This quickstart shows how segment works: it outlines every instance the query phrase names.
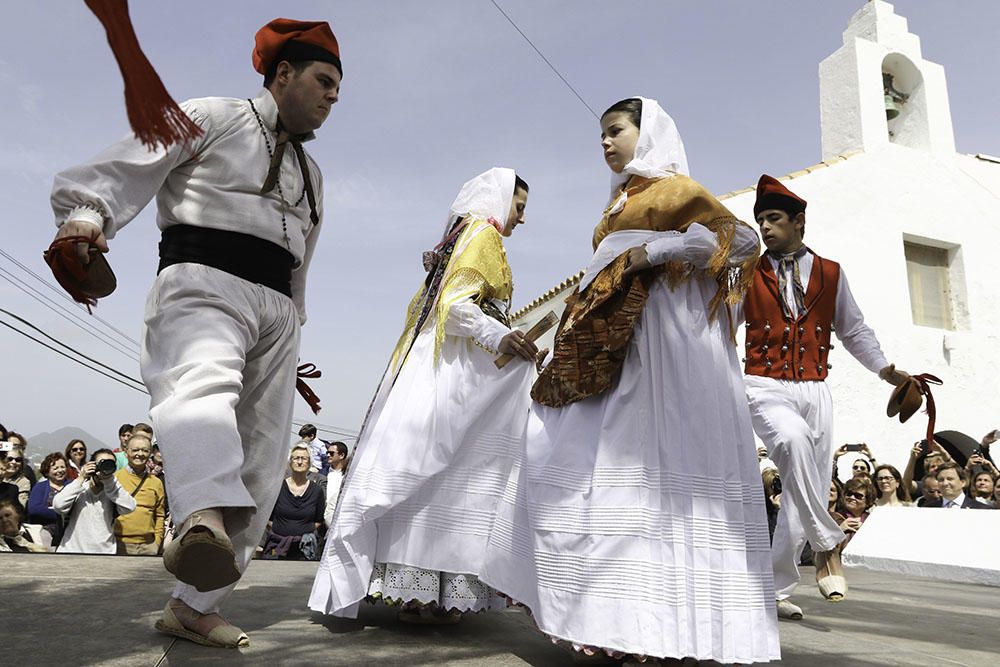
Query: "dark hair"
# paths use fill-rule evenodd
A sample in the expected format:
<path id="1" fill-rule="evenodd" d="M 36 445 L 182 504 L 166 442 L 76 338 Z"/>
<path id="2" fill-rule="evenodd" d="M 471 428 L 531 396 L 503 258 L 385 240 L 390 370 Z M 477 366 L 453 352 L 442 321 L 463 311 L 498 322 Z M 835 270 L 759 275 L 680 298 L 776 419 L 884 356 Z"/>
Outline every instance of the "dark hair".
<path id="1" fill-rule="evenodd" d="M 25 509 L 16 498 L 4 498 L 0 500 L 0 509 L 8 506 L 14 509 L 18 516 L 18 524 L 23 524 L 25 517 Z"/>
<path id="2" fill-rule="evenodd" d="M 124 423 L 119 427 L 118 432 L 119 438 L 127 433 L 131 433 L 134 427 L 131 423 Z"/>
<path id="3" fill-rule="evenodd" d="M 113 451 L 107 448 L 101 448 L 94 451 L 91 455 L 89 461 L 95 461 L 98 455 L 106 454 L 114 457 L 115 455 Z"/>
<path id="4" fill-rule="evenodd" d="M 264 77 L 263 87 L 269 88 L 276 78 L 278 66 L 283 62 L 287 62 L 293 69 L 297 75 L 301 74 L 313 61 L 303 60 L 292 61 L 276 59 L 269 67 Z"/>
<path id="5" fill-rule="evenodd" d="M 902 481 L 902 477 L 898 470 L 893 466 L 889 464 L 881 464 L 874 469 L 876 498 L 882 498 L 882 492 L 880 486 L 879 488 L 877 477 L 880 470 L 888 470 L 891 474 L 897 483 L 897 489 L 895 493 L 897 499 L 902 502 L 911 502 L 911 498 L 909 493 Z"/>
<path id="6" fill-rule="evenodd" d="M 627 98 L 617 102 L 611 106 L 601 114 L 601 120 L 610 113 L 621 112 L 626 113 L 631 123 L 637 128 L 641 128 L 642 99 L 637 98 Z"/>
<path id="7" fill-rule="evenodd" d="M 1 423 L 0 424 L 0 440 L 2 440 L 6 441 L 7 439 L 7 430 L 5 426 Z"/>
<path id="8" fill-rule="evenodd" d="M 298 433 L 300 438 L 313 437 L 317 437 L 317 429 L 314 425 L 310 424 L 304 424 L 300 429 Z"/>
<path id="9" fill-rule="evenodd" d="M 872 475 L 872 467 L 870 462 L 865 458 L 859 456 L 852 464 L 852 471 L 853 469 L 853 465 L 859 461 L 861 461 L 865 464 L 868 476 Z"/>
<path id="10" fill-rule="evenodd" d="M 837 509 L 843 514 L 846 514 L 845 502 L 847 493 L 861 491 L 864 495 L 864 503 L 866 512 L 874 503 L 874 495 L 871 484 L 865 479 L 857 478 L 852 478 L 844 484 L 843 494 Z"/>
<path id="11" fill-rule="evenodd" d="M 953 461 L 949 461 L 938 467 L 936 471 L 936 476 L 940 476 L 941 472 L 950 469 L 955 470 L 962 482 L 966 482 L 968 479 L 968 475 L 965 469 Z"/>
<path id="12" fill-rule="evenodd" d="M 529 187 L 526 181 L 525 181 L 519 176 L 515 173 L 515 178 L 514 191 L 521 190 L 525 192 L 529 192 Z"/>
<path id="13" fill-rule="evenodd" d="M 348 449 L 347 445 L 343 442 L 339 441 L 333 441 L 335 442 L 328 443 L 328 447 L 335 447 L 339 455 L 346 457 L 348 454 Z"/>
<path id="14" fill-rule="evenodd" d="M 40 466 L 40 471 L 43 477 L 47 477 L 52 465 L 56 462 L 61 460 L 68 466 L 66 458 L 61 452 L 52 452 L 44 458 Z"/>
<path id="15" fill-rule="evenodd" d="M 83 440 L 79 439 L 72 439 L 67 445 L 64 451 L 64 454 L 67 460 L 67 461 L 71 460 L 70 454 L 73 446 L 78 443 L 84 446 L 84 456 L 86 456 L 86 444 Z"/>
<path id="16" fill-rule="evenodd" d="M 997 479 L 991 471 L 985 468 L 981 467 L 978 468 L 974 467 L 970 474 L 966 484 L 966 494 L 974 498 L 978 498 L 981 496 L 976 496 L 975 482 L 978 477 L 982 475 L 986 475 L 990 478 L 995 488 L 997 481 Z M 993 490 L 991 490 L 988 496 L 984 497 L 992 500 L 993 494 Z"/>
<path id="17" fill-rule="evenodd" d="M 153 432 L 153 428 L 148 424 L 140 422 L 134 425 L 132 429 L 133 435 L 137 433 L 144 433 L 152 436 Z"/>
<path id="18" fill-rule="evenodd" d="M 27 448 L 28 442 L 26 438 L 18 432 L 14 431 L 9 431 L 7 434 L 6 440 L 10 441 L 14 438 L 18 439 L 22 448 L 25 449 Z"/>

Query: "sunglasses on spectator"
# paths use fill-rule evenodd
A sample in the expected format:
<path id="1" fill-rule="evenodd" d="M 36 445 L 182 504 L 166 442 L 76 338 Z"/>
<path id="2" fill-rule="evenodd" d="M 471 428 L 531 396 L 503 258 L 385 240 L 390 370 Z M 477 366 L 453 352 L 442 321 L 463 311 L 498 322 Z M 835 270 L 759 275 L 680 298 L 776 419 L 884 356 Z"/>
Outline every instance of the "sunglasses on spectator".
<path id="1" fill-rule="evenodd" d="M 19 462 L 23 462 L 23 457 L 19 457 L 9 456 L 7 458 L 8 461 Z"/>
<path id="2" fill-rule="evenodd" d="M 859 464 L 857 465 L 852 466 L 853 470 L 863 470 L 867 471 L 868 467 L 862 464 Z"/>
<path id="3" fill-rule="evenodd" d="M 866 496 L 862 493 L 852 492 L 847 492 L 844 497 L 859 500 L 864 500 Z"/>
<path id="4" fill-rule="evenodd" d="M 83 447 L 74 447 L 69 450 L 72 452 L 86 452 L 86 449 Z"/>

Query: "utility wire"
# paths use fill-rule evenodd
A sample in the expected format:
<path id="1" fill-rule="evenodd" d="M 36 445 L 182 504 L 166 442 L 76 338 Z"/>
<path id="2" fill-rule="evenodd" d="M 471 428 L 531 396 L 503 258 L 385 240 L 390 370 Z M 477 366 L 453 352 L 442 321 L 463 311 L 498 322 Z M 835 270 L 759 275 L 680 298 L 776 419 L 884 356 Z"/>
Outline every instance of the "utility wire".
<path id="1" fill-rule="evenodd" d="M 494 6 L 534 50 L 538 55 L 559 78 L 573 93 L 592 115 L 599 120 L 599 116 L 594 111 L 577 91 L 528 37 L 495 0 L 490 0 Z"/>
<path id="2" fill-rule="evenodd" d="M 76 350 L 68 345 L 48 334 L 30 322 L 11 312 L 4 309 L 0 308 L 0 312 L 26 325 L 49 340 L 90 362 L 99 366 L 127 380 L 142 386 L 142 381 L 131 377 Z M 6 325 L 22 334 L 24 333 L 10 325 Z M 31 338 L 37 342 L 37 339 Z"/>
<path id="3" fill-rule="evenodd" d="M 20 330 L 6 322 L 0 321 L 0 324 L 53 351 L 81 365 L 90 370 L 95 372 L 138 392 L 148 395 L 146 390 L 130 384 L 110 374 L 88 365 L 79 359 L 75 358 L 56 348 Z"/>
<path id="4" fill-rule="evenodd" d="M 103 336 L 102 332 L 83 320 L 76 320 L 62 307 L 58 303 L 54 303 L 31 286 L 10 274 L 4 269 L 0 267 L 0 277 L 44 306 L 84 332 L 132 360 L 138 362 L 139 360 L 138 351 L 122 347 L 124 344 Z"/>
<path id="5" fill-rule="evenodd" d="M 27 273 L 46 286 L 61 297 L 72 306 L 72 311 L 81 314 L 83 310 L 83 306 L 77 303 L 61 288 L 55 285 L 36 273 L 29 267 L 25 265 L 13 256 L 0 248 L 0 255 L 6 258 Z M 98 321 L 130 343 L 138 348 L 140 343 L 113 325 L 97 315 L 90 314 L 89 317 Z"/>

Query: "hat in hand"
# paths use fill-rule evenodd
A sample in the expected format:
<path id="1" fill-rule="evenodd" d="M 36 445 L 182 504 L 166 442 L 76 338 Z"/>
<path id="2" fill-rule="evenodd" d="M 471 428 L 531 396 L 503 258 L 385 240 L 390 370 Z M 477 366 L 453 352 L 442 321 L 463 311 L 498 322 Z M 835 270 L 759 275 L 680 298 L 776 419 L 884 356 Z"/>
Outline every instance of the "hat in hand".
<path id="1" fill-rule="evenodd" d="M 888 417 L 893 417 L 898 414 L 900 423 L 905 423 L 922 405 L 923 397 L 919 381 L 913 377 L 909 377 L 900 384 L 894 388 L 889 400 L 886 411 Z"/>
<path id="2" fill-rule="evenodd" d="M 80 236 L 57 238 L 43 255 L 58 283 L 78 302 L 84 304 L 89 308 L 97 304 L 97 299 L 110 295 L 117 286 L 116 277 L 105 257 L 103 252 L 86 237 Z M 76 247 L 77 243 L 88 243 L 88 263 L 84 265 L 77 254 Z"/>

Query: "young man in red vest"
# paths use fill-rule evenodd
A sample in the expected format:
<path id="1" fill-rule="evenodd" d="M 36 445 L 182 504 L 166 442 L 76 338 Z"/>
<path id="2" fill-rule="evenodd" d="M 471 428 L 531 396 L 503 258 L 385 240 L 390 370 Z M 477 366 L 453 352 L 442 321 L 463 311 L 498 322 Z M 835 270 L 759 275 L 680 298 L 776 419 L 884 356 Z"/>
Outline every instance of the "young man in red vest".
<path id="1" fill-rule="evenodd" d="M 828 567 L 826 555 L 844 539 L 844 533 L 827 511 L 832 455 L 832 399 L 826 383 L 832 332 L 860 363 L 886 381 L 896 385 L 907 376 L 888 363 L 872 330 L 866 325 L 839 264 L 815 254 L 803 244 L 806 202 L 767 174 L 759 179 L 754 213 L 767 251 L 758 263 L 752 285 L 743 304 L 746 332 L 745 382 L 754 429 L 778 467 L 782 481 L 781 509 L 773 538 L 772 555 L 779 617 L 799 620 L 803 611 L 787 599 L 799 581 L 797 561 L 807 539 L 816 553 L 821 592 L 830 600 L 842 599 L 847 587 L 836 563 Z"/>

